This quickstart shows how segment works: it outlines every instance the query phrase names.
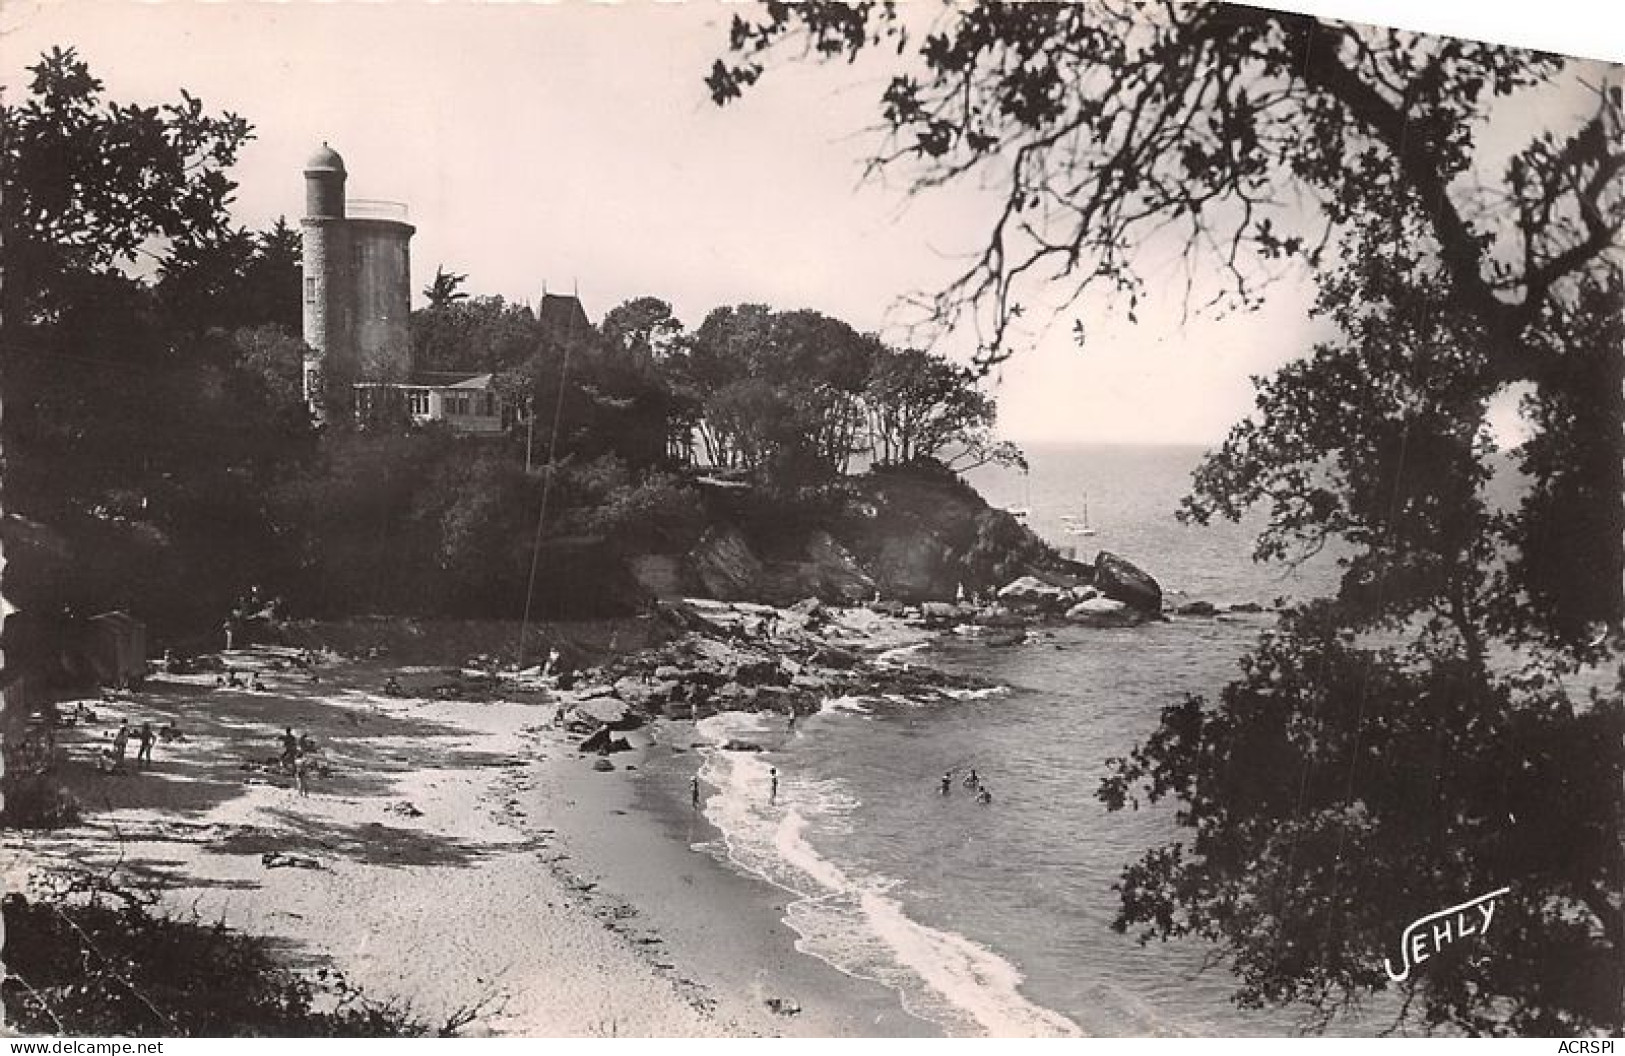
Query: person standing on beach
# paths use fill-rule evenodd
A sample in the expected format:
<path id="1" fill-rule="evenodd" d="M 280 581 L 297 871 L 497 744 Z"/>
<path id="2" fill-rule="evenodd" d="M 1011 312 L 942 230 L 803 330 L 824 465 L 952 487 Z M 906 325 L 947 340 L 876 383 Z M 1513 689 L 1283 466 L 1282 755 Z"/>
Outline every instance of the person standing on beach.
<path id="1" fill-rule="evenodd" d="M 694 809 L 698 809 L 700 805 L 700 783 L 697 774 L 692 777 L 690 782 L 691 800 L 691 804 Z"/>
<path id="2" fill-rule="evenodd" d="M 770 768 L 770 803 L 776 802 L 779 781 L 776 768 Z"/>
<path id="3" fill-rule="evenodd" d="M 115 766 L 121 767 L 126 755 L 127 746 L 131 733 L 128 722 L 122 722 L 113 739 L 113 750 Z"/>
<path id="4" fill-rule="evenodd" d="M 797 719 L 797 714 L 793 709 L 789 715 L 787 728 L 787 732 L 793 733 L 795 730 Z"/>
<path id="5" fill-rule="evenodd" d="M 136 735 L 139 745 L 136 761 L 138 765 L 150 765 L 152 748 L 157 736 L 152 729 L 150 722 L 144 722 Z"/>

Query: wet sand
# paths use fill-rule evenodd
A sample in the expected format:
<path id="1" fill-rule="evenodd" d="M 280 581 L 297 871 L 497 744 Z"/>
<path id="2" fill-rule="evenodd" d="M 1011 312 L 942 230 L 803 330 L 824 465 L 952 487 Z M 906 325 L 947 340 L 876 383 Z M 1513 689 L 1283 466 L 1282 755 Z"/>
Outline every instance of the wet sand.
<path id="1" fill-rule="evenodd" d="M 772 1033 L 788 1036 L 936 1036 L 937 1027 L 904 1012 L 897 994 L 875 982 L 852 978 L 795 949 L 798 936 L 783 922 L 787 893 L 737 871 L 719 860 L 720 834 L 690 802 L 689 779 L 699 767 L 698 737 L 691 722 L 663 722 L 654 727 L 638 752 L 615 757 L 618 766 L 637 767 L 628 780 L 604 780 L 616 775 L 591 773 L 587 759 L 577 763 L 599 785 L 586 795 L 572 796 L 585 782 L 567 768 L 551 768 L 549 776 L 567 787 L 541 786 L 541 799 L 565 806 L 553 815 L 573 856 L 571 865 L 587 875 L 605 877 L 605 886 L 638 907 L 640 920 L 658 934 L 677 965 L 693 965 L 724 1010 L 738 1016 L 747 1008 L 766 1008 L 771 998 L 798 1012 L 775 1012 Z"/>

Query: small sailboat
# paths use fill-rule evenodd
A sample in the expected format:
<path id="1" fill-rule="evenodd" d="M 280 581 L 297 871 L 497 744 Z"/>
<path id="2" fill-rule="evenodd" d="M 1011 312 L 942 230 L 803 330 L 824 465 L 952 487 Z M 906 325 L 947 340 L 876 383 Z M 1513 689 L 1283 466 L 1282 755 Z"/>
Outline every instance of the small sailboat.
<path id="1" fill-rule="evenodd" d="M 1095 529 L 1089 525 L 1087 492 L 1083 499 L 1083 511 L 1081 517 L 1074 515 L 1062 515 L 1063 529 L 1066 534 L 1074 536 L 1092 536 L 1096 534 Z"/>

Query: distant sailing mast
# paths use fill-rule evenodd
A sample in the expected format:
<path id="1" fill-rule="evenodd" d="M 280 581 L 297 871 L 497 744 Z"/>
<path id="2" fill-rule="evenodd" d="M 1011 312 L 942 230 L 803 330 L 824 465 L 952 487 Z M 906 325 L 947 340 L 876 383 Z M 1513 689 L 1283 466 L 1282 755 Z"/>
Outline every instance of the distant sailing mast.
<path id="1" fill-rule="evenodd" d="M 1074 515 L 1066 515 L 1062 518 L 1066 534 L 1076 536 L 1092 536 L 1096 534 L 1095 529 L 1089 524 L 1087 491 L 1083 495 L 1083 510 L 1081 518 Z"/>

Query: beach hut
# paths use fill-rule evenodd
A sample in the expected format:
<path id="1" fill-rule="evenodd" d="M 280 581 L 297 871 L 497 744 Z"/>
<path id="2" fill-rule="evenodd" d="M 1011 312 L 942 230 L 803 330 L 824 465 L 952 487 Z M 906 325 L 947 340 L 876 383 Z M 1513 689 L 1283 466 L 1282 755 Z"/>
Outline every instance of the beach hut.
<path id="1" fill-rule="evenodd" d="M 146 629 L 143 623 L 125 612 L 113 611 L 92 617 L 88 620 L 80 654 L 99 685 L 125 687 L 139 683 L 146 676 Z"/>

